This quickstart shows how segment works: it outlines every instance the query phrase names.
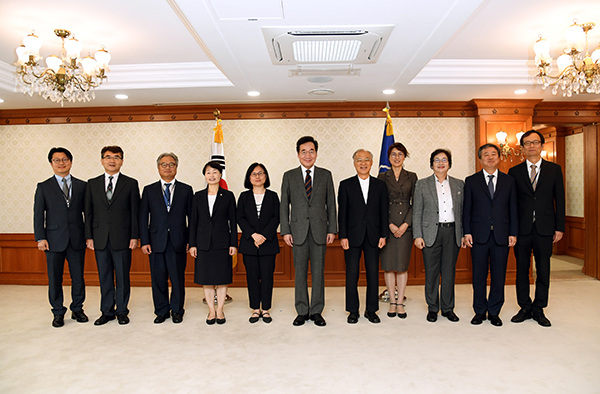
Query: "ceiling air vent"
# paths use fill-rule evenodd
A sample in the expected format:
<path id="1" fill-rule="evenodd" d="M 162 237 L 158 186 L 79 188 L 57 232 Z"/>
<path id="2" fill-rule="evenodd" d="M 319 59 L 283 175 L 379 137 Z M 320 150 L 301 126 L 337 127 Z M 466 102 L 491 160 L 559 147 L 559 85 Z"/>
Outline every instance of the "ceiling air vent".
<path id="1" fill-rule="evenodd" d="M 393 29 L 393 25 L 350 27 L 262 27 L 263 33 L 273 64 L 282 65 L 313 64 L 334 64 L 338 63 L 351 64 L 362 64 L 375 63 Z"/>

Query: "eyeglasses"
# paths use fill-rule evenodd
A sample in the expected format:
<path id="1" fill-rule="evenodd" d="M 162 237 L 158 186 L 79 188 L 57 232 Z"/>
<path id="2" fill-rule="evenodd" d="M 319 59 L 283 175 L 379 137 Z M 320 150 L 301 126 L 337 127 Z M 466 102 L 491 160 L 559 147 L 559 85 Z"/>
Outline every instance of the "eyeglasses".
<path id="1" fill-rule="evenodd" d="M 362 163 L 365 162 L 367 163 L 372 161 L 372 159 L 370 158 L 357 158 L 359 159 L 355 159 L 354 162 Z"/>
<path id="2" fill-rule="evenodd" d="M 390 157 L 395 158 L 399 158 L 404 157 L 404 154 L 402 152 L 396 153 L 395 152 L 390 154 Z"/>
<path id="3" fill-rule="evenodd" d="M 108 156 L 108 155 L 103 157 L 104 160 L 120 160 L 123 159 L 119 156 Z"/>
<path id="4" fill-rule="evenodd" d="M 160 163 L 159 166 L 164 169 L 169 168 L 173 168 L 177 166 L 177 164 L 172 162 L 166 163 Z"/>
<path id="5" fill-rule="evenodd" d="M 251 176 L 257 177 L 260 177 L 266 174 L 262 171 L 258 172 L 253 172 L 252 171 Z"/>
<path id="6" fill-rule="evenodd" d="M 300 151 L 300 155 L 302 156 L 306 156 L 308 155 L 312 156 L 316 154 L 316 151 L 312 149 L 307 151 L 305 150 Z"/>
<path id="7" fill-rule="evenodd" d="M 528 147 L 532 145 L 534 146 L 538 146 L 542 143 L 541 142 L 540 140 L 535 140 L 533 141 L 527 141 L 523 143 L 523 146 Z"/>
<path id="8" fill-rule="evenodd" d="M 447 163 L 448 161 L 448 159 L 447 158 L 443 158 L 441 159 L 434 159 L 434 163 L 438 164 L 441 163 Z"/>
<path id="9" fill-rule="evenodd" d="M 52 162 L 56 164 L 65 163 L 71 162 L 70 161 L 70 159 L 66 157 L 61 159 L 57 158 L 52 159 Z"/>

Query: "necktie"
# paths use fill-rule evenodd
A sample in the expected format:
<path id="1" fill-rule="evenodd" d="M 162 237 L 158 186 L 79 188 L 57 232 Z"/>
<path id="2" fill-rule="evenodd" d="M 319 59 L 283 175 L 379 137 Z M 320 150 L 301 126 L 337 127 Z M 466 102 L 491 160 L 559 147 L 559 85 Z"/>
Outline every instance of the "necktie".
<path id="1" fill-rule="evenodd" d="M 112 179 L 113 181 L 113 176 L 109 176 L 109 182 L 106 193 L 107 198 L 108 202 L 111 202 L 113 194 L 113 186 Z"/>
<path id="2" fill-rule="evenodd" d="M 536 190 L 537 182 L 537 176 L 536 165 L 531 165 L 530 179 L 532 187 L 534 191 Z"/>
<path id="3" fill-rule="evenodd" d="M 488 175 L 489 180 L 488 181 L 488 189 L 491 197 L 493 198 L 494 194 L 494 186 L 493 181 L 494 175 Z"/>
<path id="4" fill-rule="evenodd" d="M 66 202 L 68 207 L 70 203 L 69 192 L 69 188 L 65 178 L 63 178 L 62 181 L 62 191 L 65 197 Z"/>
<path id="5" fill-rule="evenodd" d="M 310 170 L 306 170 L 305 187 L 307 198 L 310 200 L 312 192 L 312 179 L 310 174 Z"/>
<path id="6" fill-rule="evenodd" d="M 167 209 L 167 211 L 170 211 L 170 189 L 171 183 L 166 183 L 165 186 L 165 190 L 163 195 L 164 199 Z"/>

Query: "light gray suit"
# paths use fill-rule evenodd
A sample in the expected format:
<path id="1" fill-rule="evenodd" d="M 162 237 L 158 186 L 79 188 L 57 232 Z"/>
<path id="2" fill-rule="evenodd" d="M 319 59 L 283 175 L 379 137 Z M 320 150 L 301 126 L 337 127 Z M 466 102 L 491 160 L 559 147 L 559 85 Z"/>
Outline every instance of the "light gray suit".
<path id="1" fill-rule="evenodd" d="M 425 243 L 423 250 L 423 255 L 426 277 L 425 294 L 430 312 L 438 313 L 440 306 L 438 283 L 441 273 L 441 308 L 442 312 L 452 311 L 454 307 L 454 287 L 456 263 L 463 235 L 462 224 L 462 214 L 464 181 L 448 176 L 455 220 L 453 227 L 439 227 L 439 208 L 435 174 L 417 181 L 413 201 L 413 238 L 423 238 Z"/>
<path id="2" fill-rule="evenodd" d="M 301 166 L 284 173 L 281 190 L 280 220 L 281 220 L 280 232 L 282 236 L 291 234 L 293 238 L 293 251 L 295 271 L 295 305 L 298 315 L 317 314 L 322 313 L 324 306 L 324 267 L 327 233 L 337 233 L 337 217 L 334 187 L 331 172 L 327 170 L 313 166 L 314 174 L 311 199 L 307 198 Z M 307 284 L 308 266 L 309 259 L 311 264 L 312 284 L 311 302 L 309 303 Z"/>

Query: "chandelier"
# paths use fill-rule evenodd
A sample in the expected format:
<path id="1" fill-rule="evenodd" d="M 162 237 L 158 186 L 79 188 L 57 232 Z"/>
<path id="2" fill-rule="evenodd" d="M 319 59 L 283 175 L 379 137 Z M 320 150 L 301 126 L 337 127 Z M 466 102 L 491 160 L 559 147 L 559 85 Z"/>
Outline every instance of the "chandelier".
<path id="1" fill-rule="evenodd" d="M 600 93 L 600 46 L 590 55 L 588 51 L 588 32 L 595 27 L 595 23 L 578 24 L 576 18 L 566 32 L 567 47 L 557 59 L 558 75 L 554 76 L 550 75 L 552 59 L 550 55 L 550 45 L 541 35 L 534 45 L 535 61 L 538 71 L 536 78 L 537 82 L 542 85 L 543 90 L 552 85 L 552 94 L 556 95 L 560 86 L 563 96 L 571 97 L 573 93 Z"/>
<path id="2" fill-rule="evenodd" d="M 53 31 L 62 41 L 60 57 L 55 55 L 48 56 L 45 60 L 47 68 L 45 68 L 38 63 L 41 59 L 39 52 L 42 45 L 41 39 L 35 35 L 34 31 L 23 39 L 23 45 L 17 47 L 16 51 L 18 58 L 16 65 L 17 81 L 17 86 L 20 92 L 32 96 L 37 93 L 46 99 L 63 104 L 64 100 L 71 102 L 80 101 L 90 101 L 95 98 L 94 88 L 99 87 L 106 78 L 105 73 L 109 71 L 108 66 L 111 56 L 107 51 L 104 46 L 96 52 L 93 59 L 90 55 L 83 58 L 79 57 L 82 47 L 80 42 L 74 38 L 69 30 L 57 29 Z"/>

